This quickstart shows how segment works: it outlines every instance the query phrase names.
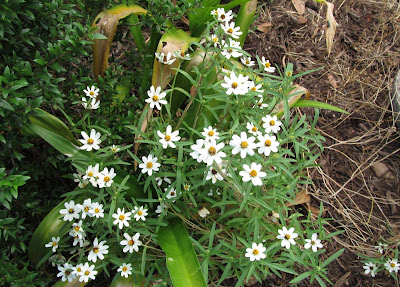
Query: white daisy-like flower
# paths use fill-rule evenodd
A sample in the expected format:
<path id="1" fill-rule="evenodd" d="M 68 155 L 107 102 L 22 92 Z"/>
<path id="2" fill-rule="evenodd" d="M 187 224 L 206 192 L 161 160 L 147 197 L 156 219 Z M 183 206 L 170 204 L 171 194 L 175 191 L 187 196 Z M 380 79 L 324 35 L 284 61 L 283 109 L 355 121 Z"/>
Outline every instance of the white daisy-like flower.
<path id="1" fill-rule="evenodd" d="M 230 38 L 228 42 L 224 41 L 221 41 L 222 50 L 221 53 L 225 58 L 230 59 L 231 57 L 235 58 L 239 57 L 243 55 L 241 45 L 240 47 L 240 42 L 235 41 L 231 39 Z"/>
<path id="2" fill-rule="evenodd" d="M 239 175 L 242 176 L 242 181 L 246 182 L 251 180 L 253 185 L 257 186 L 261 186 L 262 182 L 261 178 L 266 176 L 266 173 L 261 171 L 262 165 L 254 162 L 252 162 L 250 167 L 246 164 L 243 165 L 244 170 L 239 172 Z"/>
<path id="3" fill-rule="evenodd" d="M 89 98 L 89 102 L 84 96 L 82 99 L 82 106 L 86 109 L 90 109 L 94 110 L 99 108 L 100 106 L 100 100 L 98 100 L 95 98 Z"/>
<path id="4" fill-rule="evenodd" d="M 157 206 L 157 207 L 155 211 L 155 212 L 160 215 L 157 216 L 160 216 L 162 212 L 163 214 L 163 212 L 168 209 L 168 205 L 162 202 Z"/>
<path id="5" fill-rule="evenodd" d="M 83 188 L 84 188 L 88 185 L 89 181 L 90 180 L 83 179 L 83 175 L 85 175 L 80 171 L 78 169 L 77 173 L 73 173 L 74 181 L 78 183 L 78 187 Z"/>
<path id="6" fill-rule="evenodd" d="M 63 266 L 60 265 L 57 267 L 60 272 L 57 275 L 57 277 L 62 277 L 61 280 L 62 281 L 64 282 L 68 280 L 68 282 L 72 282 L 76 277 L 76 276 L 73 272 L 72 267 L 73 269 L 73 265 L 65 262 Z"/>
<path id="7" fill-rule="evenodd" d="M 224 180 L 223 176 L 220 174 L 218 172 L 214 167 L 210 167 L 210 168 L 207 172 L 206 180 L 210 180 L 211 179 L 213 184 L 214 184 L 218 181 L 216 180 L 220 181 Z M 223 172 L 225 173 L 225 169 Z"/>
<path id="8" fill-rule="evenodd" d="M 140 208 L 139 208 L 135 206 L 133 211 L 132 212 L 133 215 L 136 220 L 137 221 L 141 220 L 145 221 L 148 214 L 147 210 L 149 209 L 144 209 L 143 205 L 142 207 L 141 205 Z"/>
<path id="9" fill-rule="evenodd" d="M 255 141 L 255 137 L 252 136 L 248 138 L 246 132 L 241 132 L 240 136 L 236 135 L 232 135 L 232 140 L 230 140 L 229 145 L 233 147 L 232 154 L 236 154 L 240 153 L 241 158 L 246 158 L 247 154 L 251 156 L 254 155 L 254 150 L 256 147 Z"/>
<path id="10" fill-rule="evenodd" d="M 251 57 L 248 57 L 244 56 L 241 58 L 241 62 L 246 66 L 250 67 L 255 65 L 255 61 L 252 61 Z"/>
<path id="11" fill-rule="evenodd" d="M 315 234 L 312 234 L 311 239 L 305 239 L 306 243 L 304 246 L 305 249 L 313 248 L 312 249 L 313 252 L 317 252 L 318 248 L 323 248 L 323 244 L 322 244 L 320 239 L 318 239 L 318 237 L 317 233 L 313 233 Z"/>
<path id="12" fill-rule="evenodd" d="M 158 171 L 161 164 L 157 162 L 157 157 L 154 157 L 154 159 L 152 154 L 151 154 L 147 157 L 143 156 L 142 159 L 143 163 L 139 164 L 139 168 L 143 169 L 142 170 L 142 173 L 147 173 L 150 177 L 153 173 L 154 170 L 154 172 Z"/>
<path id="13" fill-rule="evenodd" d="M 129 225 L 129 220 L 131 219 L 130 217 L 132 213 L 130 212 L 125 212 L 124 208 L 121 210 L 119 207 L 117 210 L 117 213 L 115 213 L 111 216 L 116 220 L 112 223 L 115 225 L 119 224 L 119 229 L 122 229 L 124 225 L 125 226 L 128 227 Z"/>
<path id="14" fill-rule="evenodd" d="M 278 150 L 279 142 L 277 141 L 275 136 L 271 136 L 267 134 L 263 135 L 259 135 L 258 138 L 259 142 L 257 143 L 258 151 L 259 154 L 264 154 L 265 156 L 269 156 L 271 152 L 278 152 Z"/>
<path id="15" fill-rule="evenodd" d="M 169 51 L 167 54 L 162 53 L 164 52 L 158 53 L 156 51 L 155 55 L 156 57 L 160 62 L 161 63 L 168 65 L 170 65 L 175 62 L 176 58 L 172 58 L 171 60 L 172 55 Z"/>
<path id="16" fill-rule="evenodd" d="M 238 39 L 239 37 L 242 33 L 240 30 L 240 27 L 235 27 L 235 23 L 233 22 L 225 22 L 225 24 L 221 24 L 222 29 L 226 32 L 225 33 L 235 39 Z"/>
<path id="17" fill-rule="evenodd" d="M 156 177 L 155 179 L 157 183 L 157 185 L 161 186 L 163 182 L 167 182 L 165 183 L 170 184 L 173 182 L 167 177 Z"/>
<path id="18" fill-rule="evenodd" d="M 110 146 L 110 148 L 113 153 L 117 153 L 120 149 L 118 146 L 114 145 L 113 144 L 111 148 Z"/>
<path id="19" fill-rule="evenodd" d="M 189 191 L 191 186 L 192 185 L 190 185 L 187 183 L 183 185 L 183 187 L 185 191 Z"/>
<path id="20" fill-rule="evenodd" d="M 386 263 L 384 265 L 389 272 L 390 273 L 394 272 L 397 273 L 398 273 L 398 272 L 400 268 L 400 264 L 399 264 L 397 259 L 388 259 Z"/>
<path id="21" fill-rule="evenodd" d="M 199 162 L 201 162 L 203 161 L 202 154 L 202 150 L 204 146 L 205 140 L 201 139 L 197 139 L 195 144 L 191 145 L 191 149 L 193 150 L 190 154 L 191 157 Z"/>
<path id="22" fill-rule="evenodd" d="M 218 13 L 216 9 L 212 10 L 210 13 L 213 17 L 214 16 L 218 17 Z"/>
<path id="23" fill-rule="evenodd" d="M 78 238 L 83 239 L 83 238 L 85 234 L 84 230 L 82 226 L 82 220 L 80 220 L 80 221 L 76 223 L 77 222 L 73 223 L 72 228 L 69 233 L 70 236 L 75 237 L 77 236 Z"/>
<path id="24" fill-rule="evenodd" d="M 212 44 L 213 42 L 214 47 L 218 47 L 220 43 L 218 36 L 217 36 L 214 34 L 212 34 L 211 39 L 210 37 Z"/>
<path id="25" fill-rule="evenodd" d="M 262 243 L 261 243 L 257 245 L 256 243 L 252 243 L 252 247 L 251 248 L 247 248 L 246 251 L 245 257 L 249 257 L 250 262 L 251 261 L 255 261 L 256 260 L 258 261 L 262 259 L 266 258 L 266 256 L 264 252 L 266 251 L 266 249 L 263 245 Z"/>
<path id="26" fill-rule="evenodd" d="M 104 212 L 103 205 L 98 203 L 99 202 L 94 202 L 92 205 L 90 211 L 89 209 L 89 213 L 93 216 L 97 218 L 102 217 L 100 218 L 104 218 Z"/>
<path id="27" fill-rule="evenodd" d="M 116 175 L 115 171 L 114 173 L 114 168 L 111 168 L 109 171 L 108 168 L 103 168 L 105 169 L 98 174 L 98 179 L 97 181 L 99 188 L 108 187 L 110 187 L 114 181 L 113 180 L 113 179 Z"/>
<path id="28" fill-rule="evenodd" d="M 226 145 L 222 142 L 217 144 L 215 140 L 212 140 L 208 142 L 205 142 L 203 149 L 201 151 L 202 155 L 201 155 L 203 162 L 204 162 L 209 166 L 211 166 L 215 161 L 218 165 L 222 163 L 222 158 L 226 157 L 226 154 L 220 150 Z"/>
<path id="29" fill-rule="evenodd" d="M 174 51 L 173 54 L 173 55 L 175 58 L 179 58 L 183 60 L 190 60 L 192 59 L 190 55 L 187 52 L 186 55 L 184 50 L 183 52 L 180 48 L 178 51 Z"/>
<path id="30" fill-rule="evenodd" d="M 84 219 L 87 217 L 85 216 L 93 217 L 93 213 L 92 215 L 90 212 L 92 205 L 91 198 L 86 198 L 81 206 L 82 214 L 82 219 Z"/>
<path id="31" fill-rule="evenodd" d="M 232 20 L 233 18 L 232 11 L 230 10 L 226 12 L 225 12 L 224 8 L 217 8 L 217 14 L 219 23 L 220 22 L 228 22 Z"/>
<path id="32" fill-rule="evenodd" d="M 158 136 L 162 139 L 159 140 L 162 145 L 163 149 L 166 149 L 169 145 L 171 148 L 175 148 L 177 146 L 173 143 L 176 141 L 178 141 L 182 138 L 179 135 L 179 130 L 172 132 L 172 128 L 171 125 L 168 125 L 166 129 L 165 135 L 159 131 L 157 131 Z"/>
<path id="33" fill-rule="evenodd" d="M 167 192 L 168 192 L 166 196 L 167 199 L 172 199 L 177 197 L 177 193 L 175 188 L 173 188 L 167 187 L 169 188 L 165 188 L 164 191 Z M 174 202 L 175 202 L 175 200 L 171 201 Z"/>
<path id="34" fill-rule="evenodd" d="M 198 211 L 200 217 L 204 218 L 211 213 L 210 212 L 206 207 L 205 209 L 205 207 L 201 207 Z"/>
<path id="35" fill-rule="evenodd" d="M 81 264 L 77 264 L 76 266 L 71 267 L 72 271 L 72 273 L 76 276 L 81 276 L 79 275 L 82 271 L 83 265 L 83 263 L 79 263 Z"/>
<path id="36" fill-rule="evenodd" d="M 133 274 L 132 273 L 131 271 L 133 270 L 130 263 L 129 264 L 123 263 L 117 270 L 117 272 L 120 272 L 122 277 L 128 278 L 128 277 Z"/>
<path id="37" fill-rule="evenodd" d="M 280 130 L 280 128 L 281 124 L 282 126 L 282 122 L 279 120 L 278 120 L 276 115 L 272 116 L 268 115 L 267 116 L 262 118 L 263 124 L 263 128 L 264 128 L 266 133 L 271 133 L 269 132 L 276 133 Z"/>
<path id="38" fill-rule="evenodd" d="M 99 89 L 94 86 L 89 87 L 91 88 L 87 87 L 84 91 L 85 95 L 88 97 L 92 98 L 96 98 L 99 94 Z"/>
<path id="39" fill-rule="evenodd" d="M 97 185 L 97 179 L 99 172 L 99 164 L 97 164 L 93 166 L 91 165 L 88 166 L 83 177 L 83 179 L 88 180 L 92 183 L 92 185 L 96 187 Z"/>
<path id="40" fill-rule="evenodd" d="M 247 128 L 249 133 L 255 136 L 258 136 L 262 134 L 260 130 L 252 123 L 251 122 L 247 122 L 246 127 Z"/>
<path id="41" fill-rule="evenodd" d="M 376 247 L 375 245 L 375 250 L 376 248 L 379 253 L 383 254 L 388 247 L 388 244 L 386 244 L 381 242 L 380 241 Z"/>
<path id="42" fill-rule="evenodd" d="M 370 277 L 375 277 L 376 273 L 378 269 L 377 265 L 371 262 L 368 262 L 364 264 L 363 268 L 365 269 L 365 273 L 366 275 L 370 274 L 372 276 Z"/>
<path id="43" fill-rule="evenodd" d="M 52 237 L 51 241 L 49 243 L 45 244 L 45 248 L 46 247 L 52 248 L 52 251 L 55 252 L 56 252 L 57 247 L 58 249 L 58 244 L 60 240 L 60 237 Z"/>
<path id="44" fill-rule="evenodd" d="M 277 239 L 282 239 L 281 246 L 286 248 L 289 249 L 291 244 L 294 245 L 297 243 L 293 240 L 298 237 L 298 233 L 294 233 L 294 227 L 292 227 L 288 230 L 285 226 L 283 228 L 278 230 L 279 236 L 278 234 Z"/>
<path id="45" fill-rule="evenodd" d="M 103 260 L 105 254 L 108 254 L 109 250 L 108 251 L 109 246 L 104 244 L 107 242 L 105 241 L 101 241 L 99 244 L 98 239 L 99 238 L 95 238 L 93 242 L 93 247 L 89 253 L 88 258 L 89 261 L 96 262 L 98 257 L 101 260 Z"/>
<path id="46" fill-rule="evenodd" d="M 260 89 L 262 88 L 262 84 L 260 84 L 256 85 L 253 81 L 248 81 L 249 91 L 256 92 L 261 94 L 264 93 L 264 90 Z M 262 97 L 262 95 L 259 95 L 257 96 Z"/>
<path id="47" fill-rule="evenodd" d="M 83 247 L 89 245 L 89 243 L 85 241 L 86 232 L 77 233 L 75 236 L 72 230 L 68 233 L 74 238 L 73 245 L 74 246 L 76 246 L 79 242 L 79 247 Z"/>
<path id="48" fill-rule="evenodd" d="M 159 110 L 161 110 L 161 105 L 166 105 L 167 103 L 168 102 L 164 99 L 162 98 L 165 98 L 166 94 L 165 92 L 161 92 L 161 87 L 157 87 L 155 90 L 154 86 L 151 86 L 149 91 L 147 91 L 148 97 L 150 97 L 146 99 L 145 102 L 150 103 L 150 108 L 154 108 L 155 107 Z"/>
<path id="49" fill-rule="evenodd" d="M 88 134 L 87 134 L 83 131 L 81 131 L 81 134 L 83 138 L 78 140 L 83 144 L 80 148 L 80 149 L 88 151 L 90 151 L 93 149 L 97 150 L 100 148 L 99 144 L 101 143 L 100 136 L 101 138 L 101 134 L 100 133 L 95 131 L 95 129 L 92 129 L 89 136 Z"/>
<path id="50" fill-rule="evenodd" d="M 211 126 L 208 127 L 203 129 L 203 132 L 201 134 L 205 137 L 205 141 L 209 141 L 216 140 L 220 138 L 219 136 L 219 132 L 217 132 L 217 130 Z"/>
<path id="51" fill-rule="evenodd" d="M 77 206 L 73 200 L 69 201 L 71 202 L 65 202 L 64 205 L 65 209 L 61 209 L 60 212 L 60 214 L 64 215 L 63 221 L 71 221 L 75 219 L 79 219 L 81 210 L 81 207 L 78 203 Z"/>
<path id="52" fill-rule="evenodd" d="M 79 277 L 79 282 L 84 282 L 86 283 L 90 280 L 88 279 L 95 280 L 95 276 L 96 276 L 98 272 L 93 269 L 95 269 L 95 265 L 89 265 L 89 264 L 87 261 L 81 268 L 81 272 L 78 273 Z"/>
<path id="53" fill-rule="evenodd" d="M 126 246 L 123 248 L 123 252 L 125 253 L 129 251 L 131 253 L 132 253 L 134 249 L 137 253 L 139 250 L 139 246 L 143 245 L 141 244 L 143 243 L 139 240 L 140 234 L 138 233 L 131 237 L 128 233 L 124 233 L 124 236 L 125 240 L 123 240 L 119 243 L 123 246 Z"/>
<path id="54" fill-rule="evenodd" d="M 221 86 L 227 89 L 226 94 L 230 96 L 233 92 L 234 95 L 245 95 L 248 91 L 248 87 L 247 83 L 248 77 L 245 77 L 242 75 L 240 73 L 238 77 L 234 72 L 230 72 L 230 77 L 226 76 L 224 76 L 224 81 L 226 82 L 221 83 Z"/>
<path id="55" fill-rule="evenodd" d="M 207 192 L 207 196 L 211 196 L 210 197 L 214 195 L 214 192 L 211 188 L 208 194 Z M 221 193 L 217 190 L 219 189 L 216 189 L 215 194 L 217 195 L 221 195 Z"/>
<path id="56" fill-rule="evenodd" d="M 263 98 L 262 98 L 258 100 L 257 100 L 254 106 L 255 108 L 264 109 L 264 108 L 268 108 L 268 104 L 264 103 L 263 102 Z"/>
<path id="57" fill-rule="evenodd" d="M 262 65 L 264 69 L 264 71 L 271 73 L 274 73 L 276 68 L 271 66 L 271 64 L 268 59 L 267 61 L 263 55 L 261 62 Z"/>

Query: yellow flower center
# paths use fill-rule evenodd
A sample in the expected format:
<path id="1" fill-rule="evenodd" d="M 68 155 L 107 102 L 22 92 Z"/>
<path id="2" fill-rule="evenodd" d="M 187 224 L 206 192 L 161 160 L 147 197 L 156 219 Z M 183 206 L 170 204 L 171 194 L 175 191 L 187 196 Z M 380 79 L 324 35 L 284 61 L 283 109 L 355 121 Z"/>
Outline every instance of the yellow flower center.
<path id="1" fill-rule="evenodd" d="M 213 38 L 213 40 L 216 44 L 218 42 L 218 38 L 214 37 L 216 38 Z"/>
<path id="2" fill-rule="evenodd" d="M 256 249 L 254 249 L 252 253 L 254 254 L 252 255 L 258 255 L 259 253 L 260 252 Z"/>
<path id="3" fill-rule="evenodd" d="M 183 56 L 184 58 L 185 54 L 182 50 L 180 54 L 182 58 Z"/>
<path id="4" fill-rule="evenodd" d="M 275 121 L 273 120 L 272 120 L 269 122 L 270 126 L 274 126 L 275 125 Z"/>
<path id="5" fill-rule="evenodd" d="M 257 127 L 253 126 L 255 127 L 252 127 L 252 131 L 255 132 L 258 130 Z"/>
<path id="6" fill-rule="evenodd" d="M 69 211 L 69 213 L 74 213 L 74 209 L 70 208 Z"/>
<path id="7" fill-rule="evenodd" d="M 262 101 L 258 102 L 257 106 L 258 104 L 258 107 L 260 107 L 262 106 L 262 102 L 260 102 Z"/>
<path id="8" fill-rule="evenodd" d="M 98 247 L 94 247 L 93 250 L 94 253 L 98 253 L 99 252 L 99 248 Z"/>
<path id="9" fill-rule="evenodd" d="M 244 142 L 241 142 L 241 148 L 243 148 L 243 149 L 248 147 L 248 143 L 246 141 L 242 141 Z"/>
<path id="10" fill-rule="evenodd" d="M 119 220 L 124 220 L 125 218 L 125 216 L 121 214 L 119 217 Z"/>
<path id="11" fill-rule="evenodd" d="M 144 215 L 143 214 L 143 213 L 140 209 L 137 214 L 140 216 Z"/>
<path id="12" fill-rule="evenodd" d="M 154 95 L 152 99 L 154 100 L 152 101 L 158 101 L 159 100 L 159 96 L 158 95 Z"/>
<path id="13" fill-rule="evenodd" d="M 286 234 L 285 237 L 286 239 L 290 239 L 292 237 L 288 234 Z"/>
<path id="14" fill-rule="evenodd" d="M 127 267 L 123 267 L 122 270 L 124 272 L 128 271 L 127 270 Z"/>
<path id="15" fill-rule="evenodd" d="M 255 170 L 251 170 L 249 173 L 250 176 L 255 177 L 257 176 L 257 171 Z"/>
<path id="16" fill-rule="evenodd" d="M 396 266 L 395 263 L 391 263 L 390 266 L 393 268 Z"/>
<path id="17" fill-rule="evenodd" d="M 233 49 L 228 49 L 228 52 L 231 53 L 233 52 Z"/>
<path id="18" fill-rule="evenodd" d="M 56 242 L 52 242 L 52 246 L 56 246 L 58 244 Z"/>
<path id="19" fill-rule="evenodd" d="M 77 226 L 74 228 L 77 233 L 80 229 L 80 228 L 81 227 Z"/>
<path id="20" fill-rule="evenodd" d="M 251 89 L 252 91 L 256 91 L 256 87 L 252 87 Z"/>
<path id="21" fill-rule="evenodd" d="M 146 167 L 150 169 L 151 168 L 153 167 L 153 163 L 151 162 L 147 162 Z"/>
<path id="22" fill-rule="evenodd" d="M 93 96 L 94 94 L 93 90 L 92 92 L 91 90 L 89 94 Z"/>
<path id="23" fill-rule="evenodd" d="M 84 273 L 87 277 L 90 273 L 90 271 L 85 271 Z"/>
<path id="24" fill-rule="evenodd" d="M 129 240 L 128 243 L 128 244 L 132 246 L 133 244 L 134 246 L 134 241 L 133 240 Z"/>
<path id="25" fill-rule="evenodd" d="M 223 20 L 225 19 L 225 15 L 223 13 L 220 18 Z"/>
<path id="26" fill-rule="evenodd" d="M 208 136 L 214 136 L 214 131 L 212 130 L 208 132 Z"/>
<path id="27" fill-rule="evenodd" d="M 170 141 L 171 140 L 171 136 L 170 135 L 166 135 L 165 138 L 166 141 Z"/>
<path id="28" fill-rule="evenodd" d="M 233 82 L 231 86 L 231 87 L 235 89 L 235 88 L 239 87 L 238 86 L 237 82 Z"/>
<path id="29" fill-rule="evenodd" d="M 244 61 L 247 63 L 245 64 L 250 64 L 249 60 Z"/>
<path id="30" fill-rule="evenodd" d="M 89 177 L 92 177 L 93 176 L 93 172 L 90 171 L 88 174 Z"/>
<path id="31" fill-rule="evenodd" d="M 265 146 L 271 146 L 271 144 L 272 144 L 270 140 L 266 140 L 265 142 Z"/>
<path id="32" fill-rule="evenodd" d="M 87 144 L 93 144 L 94 142 L 95 141 L 91 138 L 90 137 L 87 141 Z"/>
<path id="33" fill-rule="evenodd" d="M 110 177 L 106 176 L 105 175 L 104 180 L 105 182 L 109 182 L 110 181 Z"/>
<path id="34" fill-rule="evenodd" d="M 82 270 L 79 266 L 76 271 L 79 272 L 83 271 Z"/>
<path id="35" fill-rule="evenodd" d="M 89 211 L 89 207 L 86 206 L 84 209 L 85 212 L 88 212 Z"/>
<path id="36" fill-rule="evenodd" d="M 97 208 L 93 211 L 95 211 L 95 213 L 99 213 L 100 210 Z"/>
<path id="37" fill-rule="evenodd" d="M 268 68 L 272 65 L 268 62 L 269 63 L 265 63 L 265 67 Z"/>
<path id="38" fill-rule="evenodd" d="M 310 245 L 315 245 L 316 243 L 316 242 L 312 240 L 310 243 L 312 244 Z"/>
<path id="39" fill-rule="evenodd" d="M 208 153 L 211 155 L 215 155 L 216 154 L 216 150 L 215 147 L 211 147 L 208 149 Z"/>
<path id="40" fill-rule="evenodd" d="M 233 33 L 233 29 L 231 28 L 230 27 L 227 31 L 227 33 L 231 33 L 229 34 Z"/>

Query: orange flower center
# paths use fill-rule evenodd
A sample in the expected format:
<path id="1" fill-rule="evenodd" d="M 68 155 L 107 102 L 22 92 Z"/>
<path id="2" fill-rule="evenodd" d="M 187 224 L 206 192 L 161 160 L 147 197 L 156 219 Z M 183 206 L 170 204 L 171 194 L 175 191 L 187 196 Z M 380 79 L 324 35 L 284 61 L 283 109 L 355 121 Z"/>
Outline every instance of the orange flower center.
<path id="1" fill-rule="evenodd" d="M 90 273 L 90 271 L 85 271 L 84 275 L 85 274 L 87 277 Z"/>
<path id="2" fill-rule="evenodd" d="M 58 244 L 56 242 L 52 242 L 52 246 L 56 246 Z"/>
<path id="3" fill-rule="evenodd" d="M 256 170 L 252 170 L 249 172 L 250 176 L 255 177 L 257 176 L 257 171 Z"/>
<path id="4" fill-rule="evenodd" d="M 129 240 L 128 244 L 132 246 L 133 244 L 134 246 L 134 241 L 133 240 Z"/>
<path id="5" fill-rule="evenodd" d="M 91 90 L 89 94 L 93 96 L 94 94 L 93 90 L 92 92 Z"/>
<path id="6" fill-rule="evenodd" d="M 290 239 L 292 237 L 288 234 L 286 234 L 285 237 L 286 239 Z"/>
<path id="7" fill-rule="evenodd" d="M 222 21 L 224 18 L 225 20 L 225 15 L 223 13 L 221 16 Z"/>
<path id="8" fill-rule="evenodd" d="M 316 243 L 316 242 L 312 240 L 310 243 L 312 244 L 310 245 L 315 245 Z"/>
<path id="9" fill-rule="evenodd" d="M 252 131 L 255 132 L 258 130 L 257 127 L 253 126 L 255 127 L 252 127 Z"/>
<path id="10" fill-rule="evenodd" d="M 210 136 L 214 136 L 214 130 L 213 132 L 212 130 L 208 132 L 209 137 Z"/>
<path id="11" fill-rule="evenodd" d="M 165 138 L 166 141 L 170 141 L 171 140 L 171 136 L 170 135 L 166 135 Z"/>
<path id="12" fill-rule="evenodd" d="M 143 213 L 140 209 L 137 214 L 140 216 L 144 215 L 143 214 Z"/>
<path id="13" fill-rule="evenodd" d="M 119 217 L 119 220 L 124 220 L 125 218 L 125 216 L 121 214 Z"/>
<path id="14" fill-rule="evenodd" d="M 250 64 L 249 60 L 246 60 L 246 64 Z"/>
<path id="15" fill-rule="evenodd" d="M 164 55 L 163 60 L 165 63 L 167 61 L 167 57 L 168 56 Z"/>
<path id="16" fill-rule="evenodd" d="M 128 271 L 127 270 L 127 267 L 123 267 L 122 270 L 124 272 Z"/>
<path id="17" fill-rule="evenodd" d="M 265 146 L 271 146 L 271 144 L 272 144 L 270 140 L 266 140 L 265 142 Z"/>
<path id="18" fill-rule="evenodd" d="M 239 85 L 235 82 L 233 82 L 231 86 L 233 88 L 237 88 L 238 86 Z"/>
<path id="19" fill-rule="evenodd" d="M 227 33 L 233 33 L 233 29 L 231 28 L 230 27 L 227 31 Z"/>
<path id="20" fill-rule="evenodd" d="M 275 124 L 275 121 L 273 120 L 272 120 L 268 123 L 272 126 L 276 125 Z"/>
<path id="21" fill-rule="evenodd" d="M 152 99 L 155 101 L 158 101 L 159 99 L 158 95 L 154 95 Z"/>
<path id="22" fill-rule="evenodd" d="M 148 162 L 146 165 L 147 168 L 152 168 L 153 167 L 153 163 L 152 162 Z"/>
<path id="23" fill-rule="evenodd" d="M 259 253 L 260 252 L 256 249 L 254 249 L 252 253 L 254 254 L 252 255 L 258 255 Z"/>
<path id="24" fill-rule="evenodd" d="M 93 211 L 95 211 L 95 213 L 99 213 L 99 209 L 97 208 Z"/>
<path id="25" fill-rule="evenodd" d="M 265 67 L 268 68 L 272 65 L 268 62 L 269 63 L 265 63 Z"/>
<path id="26" fill-rule="evenodd" d="M 106 176 L 105 175 L 104 180 L 105 182 L 109 182 L 110 181 L 110 177 Z"/>
<path id="27" fill-rule="evenodd" d="M 393 268 L 396 266 L 395 263 L 391 263 L 390 266 Z"/>
<path id="28" fill-rule="evenodd" d="M 98 253 L 99 252 L 99 248 L 98 247 L 94 247 L 93 250 L 94 253 Z"/>
<path id="29" fill-rule="evenodd" d="M 92 177 L 93 176 L 93 172 L 90 171 L 88 174 L 89 177 Z"/>
<path id="30" fill-rule="evenodd" d="M 216 150 L 215 147 L 210 147 L 208 151 L 209 154 L 211 155 L 215 155 L 216 154 Z"/>
<path id="31" fill-rule="evenodd" d="M 242 141 L 244 142 L 241 142 L 241 148 L 243 148 L 243 149 L 248 147 L 248 143 L 246 141 Z"/>
<path id="32" fill-rule="evenodd" d="M 88 212 L 89 211 L 89 207 L 86 206 L 84 209 L 85 212 Z"/>
<path id="33" fill-rule="evenodd" d="M 252 91 L 256 91 L 256 87 L 252 87 L 251 89 Z"/>
<path id="34" fill-rule="evenodd" d="M 78 227 L 77 225 L 74 229 L 76 229 L 74 230 L 78 232 L 80 229 L 79 225 Z"/>
<path id="35" fill-rule="evenodd" d="M 93 144 L 94 142 L 95 141 L 91 138 L 90 137 L 87 141 L 88 144 Z"/>

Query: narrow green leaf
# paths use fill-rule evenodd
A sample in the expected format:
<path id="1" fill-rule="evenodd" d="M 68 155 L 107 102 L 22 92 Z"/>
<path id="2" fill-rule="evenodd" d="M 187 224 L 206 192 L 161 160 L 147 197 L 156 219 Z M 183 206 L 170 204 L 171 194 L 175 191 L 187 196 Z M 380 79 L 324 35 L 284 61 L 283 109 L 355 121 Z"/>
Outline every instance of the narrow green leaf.
<path id="1" fill-rule="evenodd" d="M 295 107 L 312 107 L 317 108 L 330 110 L 346 114 L 350 114 L 348 112 L 342 109 L 332 105 L 326 103 L 315 101 L 310 100 L 306 100 L 300 99 L 292 106 Z"/>
<path id="2" fill-rule="evenodd" d="M 320 267 L 323 268 L 325 267 L 330 263 L 336 259 L 343 253 L 345 249 L 342 249 L 333 254 L 326 260 L 322 263 Z"/>

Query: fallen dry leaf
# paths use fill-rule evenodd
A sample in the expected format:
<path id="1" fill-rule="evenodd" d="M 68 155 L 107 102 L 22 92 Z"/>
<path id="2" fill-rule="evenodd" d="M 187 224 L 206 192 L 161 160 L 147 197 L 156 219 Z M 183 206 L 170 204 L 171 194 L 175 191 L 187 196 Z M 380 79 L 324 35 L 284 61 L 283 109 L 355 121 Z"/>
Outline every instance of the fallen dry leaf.
<path id="1" fill-rule="evenodd" d="M 272 23 L 267 22 L 265 23 L 264 23 L 257 25 L 257 30 L 262 32 L 266 33 L 270 31 L 273 25 Z"/>
<path id="2" fill-rule="evenodd" d="M 295 203 L 289 202 L 288 201 L 285 205 L 288 207 L 295 206 L 293 205 L 298 205 L 311 202 L 310 201 L 310 195 L 307 194 L 306 190 L 304 190 L 297 194 L 296 195 L 294 202 L 295 200 Z"/>
<path id="3" fill-rule="evenodd" d="M 306 0 L 292 0 L 292 4 L 293 4 L 295 8 L 298 13 L 298 14 L 303 15 L 305 12 L 305 4 Z"/>
<path id="4" fill-rule="evenodd" d="M 328 74 L 328 80 L 332 87 L 336 89 L 337 87 L 338 86 L 336 81 L 333 75 L 332 74 Z"/>
<path id="5" fill-rule="evenodd" d="M 149 108 L 146 115 L 142 122 L 140 129 L 141 133 L 145 132 L 148 124 L 148 122 L 152 114 L 153 110 L 152 108 Z M 139 134 L 135 136 L 134 151 L 135 155 L 137 155 L 138 147 L 139 149 L 140 143 L 135 141 L 140 140 L 143 138 L 139 135 Z M 138 164 L 136 160 L 134 162 L 134 170 L 136 170 Z M 144 116 L 143 113 L 145 112 L 148 105 L 149 104 L 146 104 L 143 111 L 142 116 Z"/>
<path id="6" fill-rule="evenodd" d="M 307 18 L 306 18 L 303 16 L 299 16 L 298 20 L 297 18 L 297 23 L 301 25 L 303 25 L 307 23 L 308 22 Z"/>
<path id="7" fill-rule="evenodd" d="M 336 32 L 336 28 L 338 25 L 333 14 L 334 4 L 328 2 L 324 2 L 327 6 L 326 23 L 327 27 L 326 32 L 326 38 L 327 50 L 329 56 L 333 46 L 333 40 Z"/>
<path id="8" fill-rule="evenodd" d="M 297 84 L 293 85 L 294 89 L 287 95 L 289 99 L 288 102 L 290 107 L 299 100 L 302 96 L 303 95 L 308 93 L 308 90 L 305 88 Z M 276 104 L 272 112 L 272 114 L 276 114 L 283 113 L 284 111 L 284 103 L 282 100 Z"/>

